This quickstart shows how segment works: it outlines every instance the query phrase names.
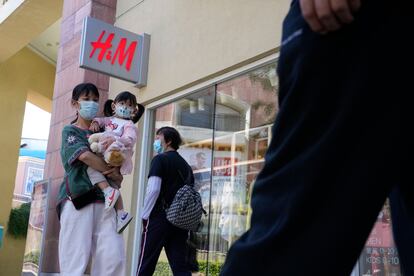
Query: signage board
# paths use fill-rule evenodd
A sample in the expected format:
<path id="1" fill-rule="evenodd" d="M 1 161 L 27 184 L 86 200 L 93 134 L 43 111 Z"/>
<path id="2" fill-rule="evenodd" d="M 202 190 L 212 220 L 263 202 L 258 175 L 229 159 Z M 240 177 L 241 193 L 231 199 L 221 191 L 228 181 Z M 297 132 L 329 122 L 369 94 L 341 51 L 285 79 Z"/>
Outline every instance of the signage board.
<path id="1" fill-rule="evenodd" d="M 112 76 L 121 79 L 135 83 L 137 87 L 142 87 L 146 85 L 147 81 L 148 62 L 149 52 L 150 35 L 146 34 L 139 35 L 120 28 L 91 17 L 86 17 L 84 21 L 81 44 L 80 61 L 80 67 L 92 70 Z"/>

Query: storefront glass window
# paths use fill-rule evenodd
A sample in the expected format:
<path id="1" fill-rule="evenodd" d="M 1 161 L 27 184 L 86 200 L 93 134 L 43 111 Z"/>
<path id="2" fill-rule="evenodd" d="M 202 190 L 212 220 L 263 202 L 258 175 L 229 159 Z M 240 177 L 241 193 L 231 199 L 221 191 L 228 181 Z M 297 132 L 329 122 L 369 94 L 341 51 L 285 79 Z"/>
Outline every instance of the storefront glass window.
<path id="1" fill-rule="evenodd" d="M 195 188 L 200 192 L 205 210 L 209 210 L 210 194 L 210 182 L 213 139 L 214 104 L 215 98 L 215 87 L 213 86 L 169 104 L 157 108 L 155 112 L 155 130 L 165 126 L 172 126 L 178 130 L 183 139 L 184 143 L 178 150 L 180 154 L 192 167 L 195 179 Z M 208 217 L 203 217 L 203 225 L 197 234 L 193 234 L 189 240 L 190 250 L 188 253 L 188 259 L 192 266 L 193 271 L 197 270 L 197 260 L 200 271 L 206 272 L 208 256 Z M 158 262 L 155 275 L 172 275 L 170 270 L 165 252 L 163 251 Z"/>
<path id="2" fill-rule="evenodd" d="M 203 225 L 199 232 L 193 234 L 189 243 L 191 248 L 188 259 L 197 258 L 200 272 L 210 275 L 218 275 L 230 245 L 236 240 L 249 228 L 250 220 L 250 199 L 254 181 L 264 162 L 264 155 L 270 141 L 271 127 L 277 112 L 277 87 L 276 64 L 272 63 L 232 79 L 207 88 L 184 98 L 160 107 L 155 110 L 155 129 L 165 126 L 173 126 L 179 131 L 186 143 L 180 147 L 179 152 L 192 167 L 195 178 L 195 187 L 200 192 L 204 207 L 208 212 L 208 216 L 203 218 Z M 164 251 L 160 257 L 155 275 L 169 269 Z"/>
<path id="3" fill-rule="evenodd" d="M 254 181 L 258 173 L 263 168 L 264 155 L 270 141 L 270 130 L 277 112 L 277 84 L 275 63 L 253 71 L 217 85 L 213 162 L 211 194 L 209 254 L 209 275 L 216 275 L 225 259 L 228 250 L 232 243 L 238 239 L 250 226 L 250 200 Z"/>
<path id="4" fill-rule="evenodd" d="M 205 89 L 155 109 L 155 129 L 165 126 L 174 126 L 183 137 L 184 143 L 178 151 L 192 167 L 195 178 L 195 186 L 201 195 L 204 208 L 208 211 L 208 216 L 203 217 L 203 225 L 197 233 L 193 233 L 189 241 L 190 248 L 188 259 L 194 271 L 198 270 L 206 275 L 218 275 L 226 257 L 229 248 L 250 226 L 250 201 L 254 182 L 264 163 L 264 156 L 271 139 L 271 128 L 278 111 L 276 64 L 270 64 Z M 393 242 L 389 206 L 388 201 L 379 216 L 363 250 L 353 275 L 370 276 L 400 276 L 399 260 L 396 248 Z M 162 252 L 154 275 L 172 275 L 165 253 Z"/>

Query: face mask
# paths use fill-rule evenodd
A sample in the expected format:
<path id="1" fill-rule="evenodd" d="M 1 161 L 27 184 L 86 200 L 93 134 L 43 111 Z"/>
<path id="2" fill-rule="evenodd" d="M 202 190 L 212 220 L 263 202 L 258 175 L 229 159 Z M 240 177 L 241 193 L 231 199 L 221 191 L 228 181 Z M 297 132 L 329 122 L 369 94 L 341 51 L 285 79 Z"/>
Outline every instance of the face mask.
<path id="1" fill-rule="evenodd" d="M 153 146 L 154 151 L 158 154 L 162 153 L 163 151 L 163 146 L 162 148 L 161 140 L 158 139 L 154 141 Z"/>
<path id="2" fill-rule="evenodd" d="M 116 104 L 115 111 L 116 116 L 126 119 L 130 119 L 132 111 L 131 109 L 125 106 L 117 105 Z"/>
<path id="3" fill-rule="evenodd" d="M 79 114 L 83 119 L 87 120 L 91 120 L 96 117 L 97 113 L 98 113 L 99 105 L 97 102 L 93 101 L 80 101 L 80 107 Z"/>

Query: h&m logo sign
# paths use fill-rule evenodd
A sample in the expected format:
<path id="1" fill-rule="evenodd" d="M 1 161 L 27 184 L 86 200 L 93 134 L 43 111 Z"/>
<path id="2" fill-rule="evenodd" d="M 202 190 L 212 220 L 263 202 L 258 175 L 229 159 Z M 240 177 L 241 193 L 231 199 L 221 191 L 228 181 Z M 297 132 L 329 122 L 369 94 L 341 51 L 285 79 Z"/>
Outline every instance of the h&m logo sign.
<path id="1" fill-rule="evenodd" d="M 147 77 L 149 49 L 150 36 L 146 34 L 141 35 L 135 34 L 90 17 L 87 17 L 84 22 L 81 47 L 80 66 L 83 68 L 94 70 L 114 77 L 133 82 L 139 87 L 145 86 Z"/>

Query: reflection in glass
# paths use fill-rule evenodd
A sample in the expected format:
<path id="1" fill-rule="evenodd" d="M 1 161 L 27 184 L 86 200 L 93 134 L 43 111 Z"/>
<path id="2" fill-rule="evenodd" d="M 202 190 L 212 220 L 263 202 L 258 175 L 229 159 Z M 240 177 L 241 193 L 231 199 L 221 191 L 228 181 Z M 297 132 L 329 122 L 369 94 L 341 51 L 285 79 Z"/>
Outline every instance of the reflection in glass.
<path id="1" fill-rule="evenodd" d="M 390 209 L 389 200 L 387 200 L 376 221 L 359 259 L 359 275 L 368 276 L 398 276 L 402 275 L 400 269 L 400 263 L 397 250 L 393 240 L 391 217 L 391 213 Z"/>
<path id="2" fill-rule="evenodd" d="M 222 264 L 229 248 L 250 226 L 250 199 L 255 178 L 263 166 L 265 152 L 270 141 L 270 129 L 278 110 L 277 101 L 277 81 L 275 63 L 258 69 L 246 74 L 217 85 L 216 92 L 216 101 L 214 135 L 213 169 L 212 174 L 210 217 L 209 262 L 209 275 L 215 275 L 211 272 L 218 271 Z"/>
<path id="3" fill-rule="evenodd" d="M 218 275 L 229 248 L 250 226 L 250 199 L 255 178 L 263 166 L 264 156 L 271 138 L 271 127 L 278 110 L 276 64 L 270 64 L 235 78 L 210 87 L 169 104 L 157 108 L 155 112 L 155 129 L 165 126 L 173 126 L 179 131 L 183 138 L 185 144 L 180 147 L 179 152 L 192 167 L 195 179 L 195 187 L 202 197 L 203 206 L 208 212 L 208 216 L 203 218 L 203 225 L 197 233 L 192 233 L 189 242 L 190 247 L 189 258 L 189 263 L 194 264 L 193 258 L 196 257 L 199 265 L 199 271 L 207 275 Z M 155 275 L 166 275 L 159 272 L 168 268 L 166 256 L 163 252 L 160 258 Z"/>
<path id="4" fill-rule="evenodd" d="M 155 114 L 155 130 L 165 126 L 171 126 L 177 129 L 182 137 L 184 142 L 180 147 L 178 151 L 183 158 L 189 163 L 193 170 L 195 181 L 195 189 L 200 192 L 205 210 L 208 210 L 210 198 L 210 183 L 213 128 L 214 92 L 214 86 L 169 104 L 156 109 Z M 189 246 L 188 259 L 192 272 L 199 271 L 206 274 L 207 261 L 208 257 L 208 217 L 203 217 L 203 225 L 197 233 L 192 233 L 188 243 Z M 155 275 L 167 275 L 162 273 L 162 271 L 169 271 L 167 258 L 163 250 L 159 259 L 156 270 Z"/>

